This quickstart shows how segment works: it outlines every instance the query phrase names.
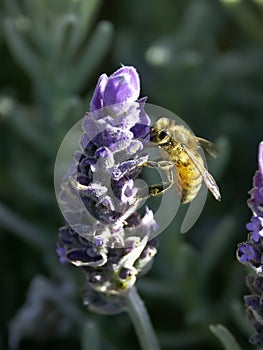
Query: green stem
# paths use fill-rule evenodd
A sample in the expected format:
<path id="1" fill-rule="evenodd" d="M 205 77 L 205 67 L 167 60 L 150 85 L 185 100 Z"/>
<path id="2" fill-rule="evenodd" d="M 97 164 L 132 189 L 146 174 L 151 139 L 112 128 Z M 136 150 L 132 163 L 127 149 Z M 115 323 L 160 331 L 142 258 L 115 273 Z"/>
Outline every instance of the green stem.
<path id="1" fill-rule="evenodd" d="M 139 342 L 141 346 L 142 350 L 161 350 L 153 328 L 146 308 L 142 300 L 137 292 L 136 287 L 133 287 L 127 295 L 127 311 L 133 323 Z"/>

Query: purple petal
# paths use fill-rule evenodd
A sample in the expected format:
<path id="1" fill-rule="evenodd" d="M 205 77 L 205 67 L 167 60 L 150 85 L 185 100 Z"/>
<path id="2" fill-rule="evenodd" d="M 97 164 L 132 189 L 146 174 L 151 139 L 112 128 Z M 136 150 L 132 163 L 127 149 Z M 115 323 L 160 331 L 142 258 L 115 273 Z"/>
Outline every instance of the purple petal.
<path id="1" fill-rule="evenodd" d="M 90 140 L 87 134 L 85 133 L 83 133 L 81 137 L 80 144 L 82 149 L 84 150 L 88 145 L 90 141 Z"/>
<path id="2" fill-rule="evenodd" d="M 59 243 L 57 243 L 56 250 L 56 252 L 59 258 L 60 263 L 63 264 L 67 264 L 68 262 L 67 258 L 66 257 L 66 249 L 62 247 L 61 247 Z"/>
<path id="3" fill-rule="evenodd" d="M 107 188 L 104 186 L 100 184 L 96 183 L 92 183 L 88 186 L 86 186 L 79 190 L 80 195 L 84 197 L 85 196 L 89 197 L 95 200 L 101 198 L 103 198 L 107 192 Z"/>
<path id="4" fill-rule="evenodd" d="M 261 237 L 261 236 L 258 231 L 253 231 L 252 233 L 252 237 L 253 241 L 258 242 L 259 242 L 259 241 Z"/>
<path id="5" fill-rule="evenodd" d="M 90 257 L 84 250 L 80 249 L 73 249 L 67 253 L 67 259 L 71 261 L 73 263 L 77 265 L 87 264 L 97 262 L 103 259 L 102 258 L 100 255 Z"/>
<path id="6" fill-rule="evenodd" d="M 134 182 L 131 178 L 128 182 L 126 182 L 122 188 L 121 195 L 121 202 L 126 203 L 132 204 L 136 199 L 136 195 L 138 190 L 136 189 L 138 188 L 134 188 Z"/>
<path id="7" fill-rule="evenodd" d="M 110 126 L 94 137 L 93 142 L 99 147 L 104 146 L 110 148 L 110 150 L 114 150 L 117 147 L 120 151 L 120 142 L 124 142 L 126 146 L 127 141 L 129 145 L 131 139 L 132 139 L 133 135 L 132 133 L 128 131 L 124 131 L 118 128 L 110 127 Z"/>
<path id="8" fill-rule="evenodd" d="M 263 178 L 263 142 L 262 140 L 259 146 L 258 155 L 259 170 Z"/>
<path id="9" fill-rule="evenodd" d="M 133 133 L 135 138 L 143 139 L 148 140 L 150 139 L 150 127 L 144 124 L 136 124 L 135 126 L 131 128 L 131 130 Z"/>
<path id="10" fill-rule="evenodd" d="M 254 187 L 258 188 L 262 186 L 263 184 L 263 176 L 260 171 L 256 171 L 255 175 L 253 179 L 253 181 Z"/>
<path id="11" fill-rule="evenodd" d="M 246 306 L 256 311 L 263 308 L 262 307 L 260 301 L 260 297 L 255 295 L 247 295 L 249 296 L 245 296 L 244 298 Z"/>
<path id="12" fill-rule="evenodd" d="M 102 157 L 104 159 L 112 158 L 113 156 L 111 151 L 107 148 L 103 146 L 98 149 L 97 150 L 95 154 L 95 156 L 99 158 L 100 157 Z"/>
<path id="13" fill-rule="evenodd" d="M 241 243 L 238 248 L 237 252 L 237 256 L 240 262 L 243 263 L 247 261 L 257 260 L 257 254 L 254 249 L 250 244 L 246 243 Z"/>
<path id="14" fill-rule="evenodd" d="M 121 68 L 111 75 L 108 80 L 105 88 L 104 95 L 104 105 L 108 106 L 125 102 L 134 102 L 138 99 L 140 91 L 140 82 L 138 74 L 134 67 L 125 67 L 127 66 Z"/>
<path id="15" fill-rule="evenodd" d="M 93 243 L 94 243 L 96 247 L 102 247 L 104 243 L 104 239 L 102 237 L 98 236 L 96 237 L 94 237 Z"/>
<path id="16" fill-rule="evenodd" d="M 103 98 L 103 94 L 105 89 L 106 83 L 107 85 L 108 78 L 106 74 L 102 74 L 98 80 L 97 86 L 96 87 L 90 104 L 90 108 L 92 112 L 96 110 L 100 109 L 104 107 Z"/>
<path id="17" fill-rule="evenodd" d="M 150 129 L 149 125 L 150 123 L 150 119 L 148 115 L 146 113 L 144 109 L 145 103 L 147 99 L 147 97 L 143 97 L 145 98 L 141 98 L 138 102 L 140 107 L 140 110 L 139 119 L 135 126 L 132 127 L 131 130 L 133 133 L 135 138 L 144 139 L 150 140 Z"/>
<path id="18" fill-rule="evenodd" d="M 150 210 L 146 205 L 145 210 L 146 208 L 146 212 L 142 220 L 143 225 L 147 226 L 148 228 L 152 228 L 154 231 L 158 229 L 158 225 L 154 219 L 154 216 L 152 210 Z"/>
<path id="19" fill-rule="evenodd" d="M 246 228 L 251 232 L 252 232 L 252 239 L 256 242 L 260 241 L 259 240 L 262 236 L 263 223 L 263 219 L 259 217 L 255 216 L 253 216 L 250 222 L 246 224 Z"/>
<path id="20" fill-rule="evenodd" d="M 59 228 L 59 234 L 60 240 L 61 240 L 63 244 L 67 244 L 68 245 L 72 244 L 72 234 L 67 226 L 66 226 Z"/>
<path id="21" fill-rule="evenodd" d="M 129 75 L 130 79 L 130 84 L 133 86 L 134 90 L 137 90 L 138 96 L 139 98 L 140 88 L 140 81 L 139 76 L 136 70 L 133 66 L 123 66 L 111 75 L 112 77 L 117 76 L 122 74 Z"/>

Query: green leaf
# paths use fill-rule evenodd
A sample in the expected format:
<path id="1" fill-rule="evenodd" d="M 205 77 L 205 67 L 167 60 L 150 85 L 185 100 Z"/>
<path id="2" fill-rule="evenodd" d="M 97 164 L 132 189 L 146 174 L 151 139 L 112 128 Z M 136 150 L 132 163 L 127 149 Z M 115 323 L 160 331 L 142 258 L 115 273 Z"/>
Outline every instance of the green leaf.
<path id="1" fill-rule="evenodd" d="M 50 251 L 50 243 L 48 239 L 45 231 L 34 225 L 23 218 L 4 205 L 5 204 L 0 203 L 0 227 L 4 227 L 14 234 L 35 247 L 40 249 L 42 252 L 46 252 Z"/>
<path id="2" fill-rule="evenodd" d="M 110 22 L 106 21 L 101 21 L 97 26 L 89 41 L 84 49 L 78 62 L 71 73 L 72 77 L 71 79 L 72 83 L 69 87 L 73 93 L 74 92 L 80 89 L 93 73 L 99 63 L 104 57 L 110 46 L 113 33 L 113 28 Z"/>
<path id="3" fill-rule="evenodd" d="M 40 67 L 40 63 L 38 59 L 27 45 L 22 35 L 16 29 L 14 23 L 11 19 L 6 19 L 4 22 L 4 27 L 6 39 L 8 45 L 14 56 L 23 67 L 27 73 L 35 78 L 39 78 Z"/>
<path id="4" fill-rule="evenodd" d="M 74 54 L 79 47 L 82 42 L 89 32 L 90 28 L 92 24 L 96 18 L 96 14 L 98 11 L 102 2 L 101 0 L 90 0 L 88 1 L 84 0 L 79 1 L 79 6 L 77 16 L 77 25 L 73 26 L 71 31 L 67 43 L 67 47 L 63 50 L 64 60 L 68 62 L 74 55 Z"/>
<path id="5" fill-rule="evenodd" d="M 47 90 L 47 83 L 45 77 L 43 73 L 43 64 L 36 53 L 32 51 L 32 50 L 26 41 L 22 33 L 15 26 L 15 22 L 9 18 L 4 21 L 4 32 L 7 44 L 14 58 L 22 67 L 32 79 L 41 89 L 43 95 L 45 95 L 45 91 Z"/>
<path id="6" fill-rule="evenodd" d="M 219 324 L 220 325 L 210 325 L 210 327 L 209 327 L 211 331 L 221 342 L 225 349 L 226 350 L 241 350 L 241 348 L 233 336 L 224 326 Z"/>
<path id="7" fill-rule="evenodd" d="M 49 155 L 53 152 L 52 145 L 52 140 L 47 138 L 45 135 L 46 130 L 41 129 L 41 125 L 37 124 L 36 120 L 38 111 L 35 110 L 31 111 L 24 109 L 19 105 L 17 104 L 15 109 L 10 116 L 9 121 L 11 126 L 18 134 L 22 138 L 31 144 L 35 148 L 43 154 Z"/>

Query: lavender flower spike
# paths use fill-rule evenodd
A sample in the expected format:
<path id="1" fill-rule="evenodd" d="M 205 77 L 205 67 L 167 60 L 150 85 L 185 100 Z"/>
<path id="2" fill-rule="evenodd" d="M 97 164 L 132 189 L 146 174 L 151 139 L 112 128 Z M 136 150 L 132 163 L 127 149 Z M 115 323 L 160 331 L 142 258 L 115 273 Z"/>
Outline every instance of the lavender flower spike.
<path id="1" fill-rule="evenodd" d="M 140 82 L 138 74 L 134 67 L 124 66 L 108 77 L 105 73 L 100 76 L 92 98 L 90 108 L 91 112 L 87 112 L 82 123 L 83 133 L 80 142 L 81 149 L 75 153 L 73 165 L 64 179 L 60 199 L 66 209 L 66 216 L 67 224 L 59 230 L 59 242 L 57 246 L 57 253 L 62 263 L 69 262 L 83 269 L 86 277 L 86 282 L 84 302 L 90 309 L 105 313 L 116 313 L 122 311 L 125 305 L 119 296 L 129 292 L 136 281 L 137 276 L 150 268 L 152 259 L 156 252 L 157 244 L 156 240 L 151 238 L 151 231 L 157 228 L 151 209 L 145 208 L 145 214 L 141 216 L 136 210 L 140 201 L 137 195 L 138 191 L 135 181 L 141 170 L 140 165 L 147 161 L 148 155 L 144 151 L 144 143 L 149 133 L 150 120 L 144 110 L 145 99 L 139 99 L 140 89 Z"/>
<path id="2" fill-rule="evenodd" d="M 263 141 L 259 144 L 258 161 L 258 169 L 255 174 L 253 181 L 253 187 L 250 192 L 250 198 L 248 201 L 248 205 L 251 209 L 253 215 L 250 222 L 245 227 L 251 232 L 249 232 L 247 241 L 239 244 L 237 251 L 237 257 L 240 262 L 248 264 L 255 272 L 256 276 L 247 276 L 247 284 L 252 294 L 245 297 L 245 305 L 247 310 L 248 318 L 250 323 L 256 331 L 256 334 L 249 339 L 251 343 L 263 347 L 263 306 L 262 302 L 263 298 Z"/>

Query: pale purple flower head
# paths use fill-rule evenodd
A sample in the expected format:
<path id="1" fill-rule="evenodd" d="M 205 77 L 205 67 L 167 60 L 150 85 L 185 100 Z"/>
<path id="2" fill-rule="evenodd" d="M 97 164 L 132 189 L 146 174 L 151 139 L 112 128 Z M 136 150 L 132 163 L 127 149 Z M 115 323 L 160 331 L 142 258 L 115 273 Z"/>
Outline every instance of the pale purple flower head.
<path id="1" fill-rule="evenodd" d="M 258 157 L 258 170 L 257 170 L 253 180 L 253 187 L 250 192 L 250 198 L 248 201 L 248 205 L 251 209 L 253 214 L 249 223 L 246 224 L 246 227 L 249 232 L 248 239 L 245 243 L 241 243 L 238 247 L 237 254 L 238 259 L 241 263 L 248 262 L 251 267 L 255 270 L 257 274 L 263 275 L 263 142 L 261 142 L 259 146 Z"/>
<path id="2" fill-rule="evenodd" d="M 144 215 L 140 215 L 137 210 L 140 200 L 135 180 L 141 171 L 142 166 L 148 159 L 148 155 L 144 148 L 147 143 L 149 136 L 150 120 L 144 109 L 146 98 L 139 99 L 140 89 L 140 82 L 138 74 L 134 67 L 124 66 L 108 77 L 105 73 L 100 76 L 91 101 L 90 112 L 86 113 L 82 125 L 83 132 L 80 142 L 81 149 L 75 153 L 73 165 L 64 179 L 60 199 L 66 209 L 66 217 L 68 224 L 60 230 L 57 250 L 61 263 L 68 262 L 85 269 L 87 285 L 85 296 L 85 303 L 98 311 L 103 304 L 102 311 L 116 310 L 118 303 L 110 304 L 106 296 L 127 291 L 135 283 L 138 273 L 145 271 L 156 251 L 156 242 L 150 238 L 151 231 L 157 228 L 152 211 L 146 207 Z"/>
<path id="3" fill-rule="evenodd" d="M 258 157 L 258 170 L 255 175 L 253 181 L 254 186 L 250 192 L 251 197 L 248 202 L 248 204 L 255 216 L 263 218 L 263 141 L 262 141 L 259 146 Z"/>
<path id="4" fill-rule="evenodd" d="M 251 209 L 253 214 L 250 222 L 246 224 L 246 227 L 249 232 L 247 241 L 238 245 L 237 253 L 237 257 L 240 262 L 248 264 L 253 269 L 257 276 L 248 276 L 247 280 L 247 284 L 252 294 L 244 297 L 249 321 L 256 331 L 256 334 L 251 337 L 249 341 L 253 344 L 256 344 L 263 347 L 263 308 L 262 304 L 263 296 L 263 141 L 259 144 L 258 159 L 258 170 L 257 170 L 253 180 L 253 187 L 250 192 L 250 198 L 248 201 L 248 205 Z"/>

